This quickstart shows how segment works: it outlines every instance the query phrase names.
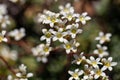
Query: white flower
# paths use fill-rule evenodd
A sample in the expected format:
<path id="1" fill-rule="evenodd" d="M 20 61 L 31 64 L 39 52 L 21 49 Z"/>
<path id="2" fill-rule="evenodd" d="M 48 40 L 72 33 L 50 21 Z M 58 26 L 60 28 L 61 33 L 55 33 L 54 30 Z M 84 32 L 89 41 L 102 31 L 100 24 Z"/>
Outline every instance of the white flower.
<path id="1" fill-rule="evenodd" d="M 8 75 L 7 80 L 13 80 L 12 76 L 10 75 Z"/>
<path id="2" fill-rule="evenodd" d="M 112 69 L 112 66 L 116 66 L 117 64 L 117 62 L 112 62 L 112 57 L 109 57 L 107 61 L 104 57 L 102 60 L 104 67 L 103 65 L 102 70 L 106 70 L 107 69 L 111 71 L 112 71 L 113 67 Z"/>
<path id="3" fill-rule="evenodd" d="M 32 48 L 33 55 L 37 57 L 37 61 L 42 61 L 44 63 L 48 62 L 47 61 L 47 57 L 52 49 L 51 46 L 50 48 L 48 44 L 41 44 L 39 45 L 34 48 Z"/>
<path id="4" fill-rule="evenodd" d="M 4 37 L 6 33 L 7 32 L 3 30 L 0 34 L 0 42 L 5 41 L 3 42 L 7 42 L 7 38 Z"/>
<path id="5" fill-rule="evenodd" d="M 98 68 L 95 68 L 94 71 L 94 78 L 97 79 L 102 76 L 103 77 L 105 77 L 107 75 L 103 72 L 104 71 Z"/>
<path id="6" fill-rule="evenodd" d="M 42 35 L 40 39 L 41 41 L 46 40 L 46 41 L 49 45 L 51 41 L 51 38 L 54 36 L 52 34 L 53 30 L 52 29 L 46 30 L 48 29 L 42 29 L 42 31 L 44 35 L 43 36 Z"/>
<path id="7" fill-rule="evenodd" d="M 82 33 L 82 31 L 83 30 L 79 29 L 78 30 L 79 24 L 71 24 L 73 25 L 68 25 L 66 28 L 66 29 L 70 29 L 70 31 L 68 31 L 68 34 L 70 34 L 72 38 L 75 38 L 78 33 Z"/>
<path id="8" fill-rule="evenodd" d="M 39 47 L 41 51 L 41 54 L 48 55 L 49 55 L 49 54 L 52 49 L 49 45 L 50 44 L 40 44 Z"/>
<path id="9" fill-rule="evenodd" d="M 88 16 L 86 15 L 89 13 L 85 12 L 83 13 L 80 15 L 81 14 L 76 14 L 77 20 L 76 18 L 76 22 L 81 22 L 82 24 L 86 24 L 86 21 L 89 21 L 91 18 Z"/>
<path id="10" fill-rule="evenodd" d="M 75 60 L 71 62 L 73 63 L 77 63 L 75 64 L 80 65 L 82 61 L 86 60 L 86 57 L 82 55 L 85 53 L 81 52 L 81 54 L 79 56 L 75 54 L 73 55 L 75 59 Z"/>
<path id="11" fill-rule="evenodd" d="M 43 24 L 50 24 L 50 27 L 54 27 L 54 24 L 62 20 L 58 19 L 59 15 L 59 13 L 54 13 L 50 11 L 46 10 L 45 9 L 43 13 L 45 13 L 39 17 L 42 18 L 38 20 L 41 22 L 42 20 Z M 44 14 L 45 14 L 45 15 L 44 16 Z"/>
<path id="12" fill-rule="evenodd" d="M 75 16 L 75 14 L 73 13 L 65 13 L 67 14 L 63 14 L 61 18 L 64 19 L 68 19 L 66 20 L 71 21 Z"/>
<path id="13" fill-rule="evenodd" d="M 10 32 L 9 33 L 8 35 L 12 37 L 17 41 L 22 39 L 26 34 L 25 33 L 25 29 L 23 28 L 18 29 L 20 30 L 16 29 Z"/>
<path id="14" fill-rule="evenodd" d="M 106 42 L 110 41 L 110 37 L 112 36 L 111 33 L 108 33 L 104 35 L 104 33 L 102 32 L 100 32 L 98 37 L 95 38 L 95 40 L 98 40 L 100 44 L 102 44 Z"/>
<path id="15" fill-rule="evenodd" d="M 2 28 L 6 28 L 8 24 L 9 26 L 11 23 L 9 19 L 9 16 L 7 15 L 3 16 L 0 16 L 0 23 Z"/>
<path id="16" fill-rule="evenodd" d="M 23 64 L 22 63 L 19 67 L 19 71 L 21 72 L 16 73 L 16 77 L 17 77 L 21 80 L 29 80 L 27 78 L 34 76 L 33 75 L 33 73 L 27 73 L 26 69 L 27 67 Z"/>
<path id="17" fill-rule="evenodd" d="M 100 57 L 108 56 L 108 52 L 107 51 L 106 52 L 107 48 L 108 47 L 104 46 L 103 47 L 99 44 L 97 44 L 97 48 L 99 49 L 94 50 L 93 54 L 94 52 L 94 54 L 98 54 L 99 58 Z"/>
<path id="18" fill-rule="evenodd" d="M 90 60 L 88 59 L 87 58 L 87 63 L 92 65 L 94 68 L 98 68 L 99 67 L 98 64 L 103 64 L 100 62 L 100 58 L 95 59 L 93 56 L 90 56 Z"/>
<path id="19" fill-rule="evenodd" d="M 9 50 L 11 49 L 7 46 L 2 45 L 2 47 L 0 47 L 0 55 L 2 56 L 7 60 L 15 60 L 13 61 L 17 60 L 18 54 L 19 53 L 15 50 Z"/>
<path id="20" fill-rule="evenodd" d="M 65 14 L 70 13 L 74 13 L 74 9 L 71 5 L 70 3 L 67 3 L 64 8 L 64 6 L 59 6 L 60 12 L 60 14 L 64 15 Z"/>
<path id="21" fill-rule="evenodd" d="M 85 64 L 84 69 L 84 75 L 82 80 L 93 80 L 93 73 L 94 75 L 93 67 L 92 66 L 88 66 L 88 64 Z"/>
<path id="22" fill-rule="evenodd" d="M 5 15 L 7 12 L 7 6 L 4 4 L 0 4 L 0 16 Z"/>
<path id="23" fill-rule="evenodd" d="M 71 42 L 65 41 L 64 45 L 63 46 L 66 50 L 66 52 L 68 55 L 71 51 L 76 52 L 77 52 L 77 48 L 80 44 L 78 42 L 74 41 L 69 41 Z"/>
<path id="24" fill-rule="evenodd" d="M 73 71 L 68 71 L 68 73 L 72 76 L 68 79 L 70 80 L 74 80 L 73 79 L 77 80 L 81 79 L 78 77 L 80 76 L 84 73 L 83 70 L 75 69 L 74 73 Z"/>
<path id="25" fill-rule="evenodd" d="M 54 41 L 59 40 L 61 42 L 65 42 L 67 40 L 63 37 L 67 35 L 67 32 L 63 32 L 63 28 L 59 28 L 58 31 L 52 31 L 53 35 L 54 33 L 53 40 Z"/>

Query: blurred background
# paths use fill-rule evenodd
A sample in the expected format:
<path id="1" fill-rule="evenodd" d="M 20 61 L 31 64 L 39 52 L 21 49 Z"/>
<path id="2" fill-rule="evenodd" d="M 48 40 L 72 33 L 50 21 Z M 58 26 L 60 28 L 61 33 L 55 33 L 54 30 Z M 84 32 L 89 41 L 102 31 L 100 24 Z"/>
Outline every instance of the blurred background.
<path id="1" fill-rule="evenodd" d="M 12 68 L 16 68 L 22 63 L 26 64 L 27 67 L 28 65 L 28 71 L 33 72 L 35 76 L 29 79 L 32 80 L 68 80 L 69 77 L 68 70 L 73 69 L 77 67 L 70 63 L 73 59 L 73 55 L 66 55 L 65 51 L 57 51 L 51 52 L 51 53 L 48 57 L 48 62 L 46 63 L 37 62 L 29 50 L 32 47 L 37 45 L 41 43 L 39 39 L 42 34 L 41 35 L 41 30 L 44 26 L 35 22 L 35 17 L 36 17 L 38 13 L 42 13 L 45 8 L 54 12 L 59 12 L 58 8 L 60 4 L 61 5 L 65 5 L 66 3 L 70 3 L 74 6 L 75 10 L 76 13 L 88 12 L 88 15 L 92 17 L 92 20 L 88 22 L 85 26 L 83 26 L 84 31 L 83 32 L 78 38 L 78 40 L 81 44 L 80 49 L 80 51 L 84 51 L 86 53 L 92 53 L 92 52 L 96 47 L 97 42 L 94 40 L 100 31 L 102 31 L 106 33 L 108 32 L 112 33 L 112 35 L 111 42 L 106 44 L 108 47 L 109 52 L 111 57 L 113 57 L 113 61 L 119 62 L 117 63 L 119 64 L 113 68 L 115 69 L 111 72 L 106 73 L 110 76 L 110 80 L 120 80 L 120 50 L 119 52 L 120 46 L 120 0 L 18 0 L 17 2 L 13 2 L 9 0 L 0 0 L 0 4 L 4 4 L 7 6 L 8 14 L 10 17 L 11 24 L 5 29 L 8 32 L 14 29 L 24 27 L 26 30 L 26 36 L 22 40 L 17 43 L 0 43 L 0 55 L 3 56 Z M 7 76 L 12 73 L 9 71 L 4 62 L 0 59 L 0 80 L 6 80 Z M 11 58 L 9 53 L 12 53 L 12 51 L 16 51 L 17 55 L 18 55 L 17 60 L 12 59 L 13 57 Z M 2 30 L 1 26 L 0 28 L 0 32 Z M 3 53 L 4 54 L 6 55 L 4 57 Z"/>

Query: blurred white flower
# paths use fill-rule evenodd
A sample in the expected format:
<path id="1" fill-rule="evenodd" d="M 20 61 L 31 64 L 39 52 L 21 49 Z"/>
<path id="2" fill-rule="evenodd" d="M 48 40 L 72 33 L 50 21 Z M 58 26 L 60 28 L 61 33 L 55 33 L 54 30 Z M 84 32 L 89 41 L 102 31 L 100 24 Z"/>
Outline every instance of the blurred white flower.
<path id="1" fill-rule="evenodd" d="M 7 15 L 3 16 L 0 16 L 0 24 L 2 28 L 6 28 L 8 24 L 9 26 L 11 23 L 9 19 L 9 16 Z"/>
<path id="2" fill-rule="evenodd" d="M 20 72 L 16 73 L 16 77 L 17 77 L 21 80 L 28 80 L 28 78 L 33 77 L 33 73 L 27 73 L 26 67 L 27 68 L 24 64 L 21 64 L 19 67 L 19 71 Z"/>
<path id="3" fill-rule="evenodd" d="M 97 40 L 98 40 L 100 44 L 102 44 L 106 42 L 110 41 L 110 37 L 113 35 L 110 33 L 104 34 L 103 32 L 99 32 L 99 36 L 94 39 Z"/>
<path id="4" fill-rule="evenodd" d="M 66 50 L 66 52 L 68 55 L 71 51 L 76 52 L 77 52 L 77 48 L 80 44 L 79 43 L 75 41 L 72 41 L 68 42 L 70 41 L 65 41 L 64 45 L 63 46 Z"/>
<path id="5" fill-rule="evenodd" d="M 63 32 L 63 28 L 59 28 L 58 31 L 52 31 L 53 35 L 54 33 L 53 40 L 54 41 L 59 40 L 61 42 L 65 42 L 67 40 L 63 37 L 67 35 L 67 32 Z"/>
<path id="6" fill-rule="evenodd" d="M 90 56 L 90 60 L 88 59 L 86 60 L 88 64 L 91 64 L 94 68 L 98 68 L 99 67 L 98 64 L 103 64 L 100 62 L 100 58 L 95 59 L 93 56 Z"/>
<path id="7" fill-rule="evenodd" d="M 40 39 L 41 41 L 46 40 L 46 43 L 50 44 L 51 40 L 51 38 L 54 36 L 52 34 L 53 30 L 52 29 L 46 30 L 48 29 L 42 29 L 42 31 L 44 35 L 43 36 L 42 35 Z"/>
<path id="8" fill-rule="evenodd" d="M 68 73 L 72 76 L 68 79 L 71 80 L 75 79 L 76 80 L 80 80 L 79 76 L 80 76 L 85 72 L 83 70 L 75 69 L 75 71 L 68 71 Z"/>
<path id="9" fill-rule="evenodd" d="M 112 67 L 117 65 L 117 62 L 112 62 L 112 57 L 109 57 L 107 61 L 104 57 L 102 60 L 103 64 L 102 70 L 106 70 L 107 69 L 111 71 L 112 71 L 113 68 Z"/>
<path id="10" fill-rule="evenodd" d="M 52 48 L 48 46 L 50 45 L 45 44 L 41 44 L 39 45 L 34 48 L 32 48 L 32 51 L 33 55 L 37 57 L 37 61 L 42 61 L 44 63 L 48 62 L 47 61 L 47 57 L 52 49 Z"/>
<path id="11" fill-rule="evenodd" d="M 0 34 L 0 42 L 3 42 L 1 41 L 7 42 L 7 38 L 4 37 L 6 33 L 6 31 L 4 29 Z"/>
<path id="12" fill-rule="evenodd" d="M 102 46 L 99 44 L 97 44 L 97 48 L 99 49 L 94 50 L 93 54 L 94 52 L 94 54 L 98 54 L 99 58 L 100 57 L 108 56 L 109 55 L 107 51 L 106 52 L 107 48 L 106 46 Z"/>
<path id="13" fill-rule="evenodd" d="M 78 33 L 82 33 L 82 31 L 83 30 L 79 29 L 78 30 L 79 24 L 75 23 L 77 24 L 68 25 L 66 28 L 66 29 L 70 29 L 70 31 L 68 31 L 68 34 L 71 35 L 72 38 L 75 38 Z"/>
<path id="14" fill-rule="evenodd" d="M 18 29 L 20 30 L 16 29 L 8 33 L 9 36 L 12 37 L 17 41 L 21 40 L 26 34 L 25 33 L 25 29 L 23 28 Z"/>
<path id="15" fill-rule="evenodd" d="M 6 14 L 7 14 L 7 6 L 4 4 L 0 4 L 0 16 L 2 16 Z"/>
<path id="16" fill-rule="evenodd" d="M 59 13 L 55 13 L 47 10 L 44 10 L 43 14 L 38 14 L 38 20 L 37 18 L 38 22 L 42 22 L 44 24 L 50 24 L 50 27 L 54 27 L 54 24 L 59 22 L 60 21 L 62 20 L 58 19 L 59 15 Z"/>
<path id="17" fill-rule="evenodd" d="M 86 15 L 89 13 L 85 12 L 83 13 L 80 15 L 81 14 L 76 14 L 77 20 L 76 18 L 76 22 L 81 22 L 83 25 L 87 23 L 85 22 L 88 21 L 92 18 Z"/>
<path id="18" fill-rule="evenodd" d="M 81 54 L 79 56 L 75 54 L 73 55 L 75 59 L 75 60 L 71 62 L 73 63 L 77 63 L 75 64 L 80 65 L 82 61 L 86 60 L 86 57 L 82 55 L 85 53 L 81 52 Z"/>
<path id="19" fill-rule="evenodd" d="M 17 60 L 18 56 L 18 52 L 15 50 L 10 50 L 10 48 L 6 46 L 2 46 L 1 48 L 0 46 L 0 55 L 2 56 L 7 60 L 11 59 L 12 60 Z"/>
<path id="20" fill-rule="evenodd" d="M 74 13 L 74 8 L 70 5 L 72 4 L 68 3 L 65 5 L 65 7 L 61 5 L 60 7 L 59 5 L 60 13 L 61 15 L 62 13 L 62 15 L 70 13 Z"/>

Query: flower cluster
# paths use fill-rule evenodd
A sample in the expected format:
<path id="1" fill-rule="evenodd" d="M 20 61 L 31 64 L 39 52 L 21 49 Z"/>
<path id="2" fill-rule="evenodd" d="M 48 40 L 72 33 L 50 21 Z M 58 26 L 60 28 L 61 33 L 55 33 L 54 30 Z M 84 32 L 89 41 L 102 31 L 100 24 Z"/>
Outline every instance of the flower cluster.
<path id="1" fill-rule="evenodd" d="M 24 64 L 21 64 L 19 67 L 19 71 L 20 72 L 16 73 L 16 78 L 12 79 L 14 78 L 10 75 L 8 76 L 8 80 L 28 80 L 28 78 L 33 77 L 33 73 L 27 73 L 26 67 L 27 68 Z"/>
<path id="2" fill-rule="evenodd" d="M 117 62 L 112 62 L 113 57 L 112 59 L 112 57 L 108 57 L 108 59 L 106 59 L 106 55 L 107 56 L 109 55 L 107 51 L 106 52 L 107 48 L 106 46 L 99 45 L 104 43 L 111 40 L 110 39 L 111 34 L 109 33 L 108 33 L 104 36 L 102 31 L 101 33 L 100 31 L 100 33 L 99 37 L 96 37 L 96 40 L 100 40 L 98 41 L 101 43 L 97 44 L 97 48 L 99 48 L 93 51 L 98 57 L 90 56 L 90 58 L 88 59 L 86 58 L 84 53 L 82 52 L 79 56 L 75 54 L 74 55 L 75 60 L 72 61 L 72 63 L 74 63 L 78 65 L 81 65 L 81 67 L 83 63 L 84 67 L 83 70 L 76 69 L 75 71 L 70 71 L 69 69 L 68 73 L 72 76 L 68 79 L 71 80 L 73 79 L 78 80 L 94 80 L 98 79 L 105 80 L 109 80 L 109 78 L 106 74 L 105 71 L 107 70 L 112 71 L 114 65 L 115 67 L 117 64 Z M 103 40 L 103 36 L 104 38 Z"/>
<path id="3" fill-rule="evenodd" d="M 80 28 L 80 24 L 81 24 L 85 25 L 86 21 L 90 20 L 91 19 L 88 15 L 87 17 L 87 12 L 82 13 L 81 15 L 77 13 L 75 13 L 74 9 L 71 5 L 70 3 L 69 3 L 64 6 L 66 7 L 62 6 L 59 6 L 60 13 L 59 11 L 59 13 L 55 13 L 51 11 L 47 10 L 45 10 L 44 9 L 43 14 L 39 13 L 36 19 L 36 21 L 45 25 L 49 27 L 47 28 L 42 29 L 43 35 L 44 36 L 41 36 L 40 40 L 43 41 L 45 40 L 46 42 L 46 44 L 51 45 L 52 42 L 59 41 L 64 49 L 65 49 L 67 54 L 69 54 L 71 52 L 77 52 L 77 48 L 80 44 L 76 41 L 76 38 L 78 34 L 82 33 L 82 29 Z"/>
<path id="4" fill-rule="evenodd" d="M 9 26 L 11 23 L 8 15 L 7 14 L 7 6 L 4 4 L 0 4 L 0 27 L 2 28 L 6 28 L 8 24 Z"/>

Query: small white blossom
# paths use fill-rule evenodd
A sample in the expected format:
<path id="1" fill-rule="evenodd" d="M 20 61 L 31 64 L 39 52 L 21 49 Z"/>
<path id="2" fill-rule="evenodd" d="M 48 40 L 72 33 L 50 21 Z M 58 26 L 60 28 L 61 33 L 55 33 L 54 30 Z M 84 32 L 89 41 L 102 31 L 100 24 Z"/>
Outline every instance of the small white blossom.
<path id="1" fill-rule="evenodd" d="M 98 68 L 99 67 L 98 64 L 103 64 L 100 62 L 100 58 L 95 59 L 93 56 L 90 56 L 90 60 L 88 59 L 87 58 L 87 63 L 92 65 L 94 68 Z"/>
<path id="2" fill-rule="evenodd" d="M 7 32 L 3 30 L 0 34 L 0 42 L 5 41 L 3 42 L 7 42 L 7 38 L 4 37 L 6 33 Z"/>
<path id="3" fill-rule="evenodd" d="M 54 41 L 59 40 L 61 42 L 65 42 L 67 40 L 63 37 L 67 35 L 67 32 L 63 32 L 63 28 L 59 28 L 58 31 L 52 31 L 53 35 L 54 33 L 53 40 Z"/>
<path id="4" fill-rule="evenodd" d="M 43 61 L 41 62 L 46 63 L 47 61 L 47 57 L 52 49 L 52 48 L 48 46 L 50 45 L 45 44 L 47 45 L 43 44 L 41 44 L 39 45 L 34 48 L 32 48 L 33 55 L 37 57 L 37 61 Z"/>
<path id="5" fill-rule="evenodd" d="M 64 8 L 64 6 L 59 6 L 60 12 L 60 14 L 65 15 L 63 14 L 74 13 L 74 9 L 71 5 L 70 3 L 67 3 Z"/>
<path id="6" fill-rule="evenodd" d="M 73 71 L 68 71 L 68 73 L 72 76 L 68 79 L 70 80 L 74 80 L 72 79 L 79 80 L 80 80 L 79 76 L 80 76 L 84 73 L 83 70 L 75 69 L 74 73 Z"/>
<path id="7" fill-rule="evenodd" d="M 0 16 L 0 24 L 2 28 L 6 28 L 8 24 L 9 26 L 11 23 L 9 19 L 9 16 L 7 15 L 3 16 Z"/>
<path id="8" fill-rule="evenodd" d="M 82 61 L 86 60 L 86 57 L 82 55 L 85 53 L 81 52 L 81 54 L 79 56 L 75 54 L 73 55 L 75 59 L 75 60 L 71 62 L 73 63 L 77 63 L 75 64 L 80 65 Z"/>
<path id="9" fill-rule="evenodd" d="M 94 75 L 93 67 L 92 66 L 88 66 L 88 64 L 85 64 L 84 69 L 84 75 L 82 80 L 93 80 L 93 73 Z"/>
<path id="10" fill-rule="evenodd" d="M 103 77 L 105 77 L 107 75 L 103 72 L 104 71 L 98 68 L 95 68 L 94 71 L 94 79 L 97 79 L 102 76 Z"/>
<path id="11" fill-rule="evenodd" d="M 19 67 L 19 71 L 20 72 L 16 73 L 16 77 L 18 77 L 18 80 L 20 79 L 21 80 L 29 80 L 27 79 L 33 76 L 33 73 L 27 73 L 26 69 L 27 67 L 23 64 L 22 63 Z"/>
<path id="12" fill-rule="evenodd" d="M 79 24 L 71 24 L 73 25 L 69 25 L 65 28 L 68 29 L 70 29 L 70 31 L 68 31 L 68 34 L 71 35 L 72 38 L 75 38 L 78 33 L 82 33 L 82 31 L 83 30 L 79 29 L 78 30 Z"/>
<path id="13" fill-rule="evenodd" d="M 104 46 L 103 47 L 99 44 L 97 44 L 97 48 L 99 49 L 94 50 L 93 54 L 94 52 L 94 54 L 98 54 L 99 58 L 100 57 L 108 56 L 109 55 L 107 51 L 106 52 L 107 48 L 108 47 Z"/>
<path id="14" fill-rule="evenodd" d="M 18 29 L 20 30 L 16 29 L 10 32 L 9 33 L 8 35 L 12 37 L 17 41 L 22 39 L 26 34 L 25 33 L 25 29 L 23 28 Z"/>
<path id="15" fill-rule="evenodd" d="M 50 11 L 46 10 L 45 9 L 43 13 L 45 14 L 41 15 L 38 16 L 40 16 L 38 20 L 38 21 L 43 23 L 44 24 L 50 24 L 50 27 L 54 27 L 54 24 L 59 22 L 60 21 L 62 20 L 58 19 L 59 15 L 59 13 L 54 13 Z"/>
<path id="16" fill-rule="evenodd" d="M 111 71 L 112 71 L 113 68 L 112 67 L 117 65 L 117 62 L 112 62 L 112 57 L 109 57 L 107 61 L 104 57 L 102 60 L 103 64 L 102 70 L 106 70 L 107 69 Z"/>
<path id="17" fill-rule="evenodd" d="M 42 29 L 42 31 L 44 35 L 43 36 L 42 35 L 40 39 L 41 41 L 46 40 L 46 41 L 49 45 L 51 41 L 51 38 L 54 36 L 52 34 L 53 30 L 52 29 L 46 30 L 48 29 Z"/>
<path id="18" fill-rule="evenodd" d="M 81 22 L 83 25 L 87 23 L 85 22 L 88 21 L 92 18 L 86 15 L 89 13 L 85 12 L 83 13 L 80 15 L 81 14 L 76 14 L 77 20 L 76 18 L 76 22 Z"/>
<path id="19" fill-rule="evenodd" d="M 68 21 L 72 21 L 72 20 L 75 16 L 75 14 L 73 13 L 65 13 L 67 14 L 63 14 L 62 19 L 67 19 Z"/>
<path id="20" fill-rule="evenodd" d="M 64 45 L 62 46 L 66 49 L 66 53 L 69 54 L 71 51 L 76 52 L 77 52 L 77 48 L 80 44 L 79 43 L 75 41 L 70 41 L 72 42 L 65 41 Z"/>
<path id="21" fill-rule="evenodd" d="M 95 40 L 98 40 L 100 44 L 102 44 L 106 42 L 110 41 L 110 37 L 112 36 L 111 33 L 104 34 L 103 32 L 100 32 L 98 37 L 95 38 Z"/>

